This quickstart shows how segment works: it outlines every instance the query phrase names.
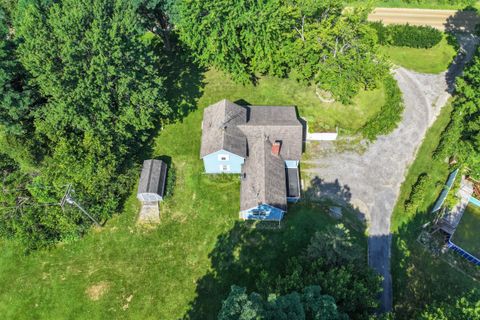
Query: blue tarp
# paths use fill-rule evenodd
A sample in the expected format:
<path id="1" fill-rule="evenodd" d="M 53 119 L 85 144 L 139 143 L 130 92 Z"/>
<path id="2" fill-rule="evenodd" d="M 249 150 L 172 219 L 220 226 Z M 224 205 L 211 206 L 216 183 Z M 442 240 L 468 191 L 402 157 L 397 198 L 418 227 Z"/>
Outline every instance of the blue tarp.
<path id="1" fill-rule="evenodd" d="M 437 200 L 431 212 L 435 212 L 439 210 L 442 206 L 453 184 L 458 173 L 459 169 L 457 169 L 451 173 L 448 178 L 445 186 Z"/>

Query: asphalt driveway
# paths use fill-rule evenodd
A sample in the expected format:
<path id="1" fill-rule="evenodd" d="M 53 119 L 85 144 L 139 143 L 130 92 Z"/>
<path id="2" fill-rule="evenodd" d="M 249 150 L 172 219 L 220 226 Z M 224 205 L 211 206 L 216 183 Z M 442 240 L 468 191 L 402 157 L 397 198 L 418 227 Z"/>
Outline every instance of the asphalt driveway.
<path id="1" fill-rule="evenodd" d="M 311 181 L 311 195 L 318 197 L 330 197 L 350 204 L 360 212 L 367 219 L 369 239 L 368 243 L 369 249 L 368 257 L 369 265 L 384 277 L 381 304 L 382 311 L 392 310 L 392 294 L 390 270 L 390 218 L 409 166 L 415 158 L 416 153 L 428 129 L 433 123 L 450 96 L 453 86 L 453 78 L 460 73 L 466 60 L 470 58 L 474 51 L 476 39 L 470 36 L 463 36 L 461 40 L 463 50 L 449 70 L 437 75 L 421 74 L 401 68 L 395 70 L 394 75 L 402 92 L 405 108 L 402 120 L 394 131 L 389 135 L 381 136 L 362 153 L 350 151 L 338 153 L 330 142 L 323 142 L 316 146 L 312 146 L 314 158 L 308 161 L 310 168 L 304 171 Z"/>

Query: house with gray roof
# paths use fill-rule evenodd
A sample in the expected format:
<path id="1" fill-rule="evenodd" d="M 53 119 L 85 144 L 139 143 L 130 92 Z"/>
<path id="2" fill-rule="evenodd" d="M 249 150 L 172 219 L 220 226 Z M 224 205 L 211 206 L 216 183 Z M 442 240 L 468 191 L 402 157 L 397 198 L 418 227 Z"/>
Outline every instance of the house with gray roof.
<path id="1" fill-rule="evenodd" d="M 202 139 L 200 156 L 203 160 L 206 173 L 223 173 L 240 174 L 241 178 L 240 211 L 240 218 L 245 219 L 268 220 L 280 221 L 287 210 L 287 201 L 298 201 L 300 194 L 299 174 L 298 167 L 302 152 L 303 144 L 303 127 L 297 116 L 295 106 L 240 106 L 225 99 L 208 107 L 204 111 L 202 126 Z"/>

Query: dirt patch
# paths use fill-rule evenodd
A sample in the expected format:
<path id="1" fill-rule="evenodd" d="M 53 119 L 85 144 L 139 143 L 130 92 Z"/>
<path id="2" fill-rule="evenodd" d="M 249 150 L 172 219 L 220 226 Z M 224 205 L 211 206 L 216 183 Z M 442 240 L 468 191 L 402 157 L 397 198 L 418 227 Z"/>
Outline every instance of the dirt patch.
<path id="1" fill-rule="evenodd" d="M 108 282 L 104 281 L 99 282 L 99 283 L 92 285 L 85 290 L 86 295 L 93 301 L 98 301 L 108 290 L 110 286 Z"/>

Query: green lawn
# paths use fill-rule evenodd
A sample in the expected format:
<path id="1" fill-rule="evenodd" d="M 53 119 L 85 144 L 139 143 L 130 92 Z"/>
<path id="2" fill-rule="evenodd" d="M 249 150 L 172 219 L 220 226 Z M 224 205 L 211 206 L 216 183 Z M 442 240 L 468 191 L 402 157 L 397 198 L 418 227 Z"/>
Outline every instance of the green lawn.
<path id="1" fill-rule="evenodd" d="M 394 299 L 394 308 L 398 319 L 414 319 L 418 317 L 418 313 L 425 309 L 425 304 L 453 299 L 465 293 L 476 286 L 475 281 L 468 276 L 447 264 L 444 259 L 434 256 L 421 245 L 417 241 L 423 225 L 432 221 L 434 217 L 428 212 L 441 190 L 449 174 L 449 167 L 442 159 L 436 160 L 432 159 L 432 154 L 438 144 L 441 133 L 448 123 L 452 109 L 451 105 L 447 105 L 442 111 L 441 115 L 429 130 L 413 164 L 409 169 L 392 217 L 392 272 Z M 430 177 L 426 195 L 423 200 L 417 213 L 412 215 L 406 215 L 404 211 L 404 203 L 419 175 L 424 172 L 428 173 Z M 459 258 L 453 253 L 447 253 L 448 257 Z"/>
<path id="2" fill-rule="evenodd" d="M 440 43 L 429 49 L 424 49 L 404 47 L 388 46 L 383 46 L 381 50 L 390 60 L 395 65 L 401 66 L 411 70 L 423 73 L 433 73 L 431 74 L 439 73 L 446 70 L 456 54 L 456 50 L 447 40 L 445 36 Z"/>
<path id="3" fill-rule="evenodd" d="M 453 242 L 475 256 L 480 258 L 480 208 L 472 204 L 469 204 L 466 209 L 452 239 Z"/>
<path id="4" fill-rule="evenodd" d="M 204 93 L 196 102 L 197 108 L 182 120 L 164 127 L 152 143 L 152 156 L 170 156 L 178 174 L 174 195 L 161 204 L 161 224 L 156 228 L 140 228 L 135 225 L 136 216 L 139 209 L 134 190 L 126 203 L 122 214 L 114 216 L 102 230 L 91 229 L 83 238 L 58 245 L 50 250 L 37 252 L 25 257 L 19 245 L 9 241 L 0 242 L 0 314 L 3 319 L 178 319 L 188 315 L 194 319 L 213 319 L 232 283 L 249 287 L 257 279 L 262 268 L 274 269 L 282 261 L 304 249 L 313 233 L 335 223 L 326 213 L 327 208 L 319 204 L 302 203 L 291 206 L 281 230 L 251 230 L 238 222 L 239 200 L 239 176 L 209 176 L 202 173 L 203 167 L 199 154 L 202 115 L 204 107 L 224 97 L 234 100 L 242 98 L 252 103 L 271 104 L 298 104 L 307 110 L 314 107 L 314 98 L 293 82 L 264 78 L 256 88 L 236 86 L 218 72 L 211 71 L 206 74 Z M 355 226 L 353 233 L 366 249 L 363 226 Z M 187 96 L 175 96 L 182 108 L 187 108 Z M 325 110 L 325 120 L 336 111 Z"/>
<path id="5" fill-rule="evenodd" d="M 205 82 L 204 99 L 205 103 L 210 104 L 225 98 L 233 101 L 242 100 L 252 105 L 296 105 L 299 110 L 300 116 L 308 120 L 310 131 L 334 130 L 337 125 L 348 132 L 354 132 L 359 129 L 372 117 L 378 112 L 385 101 L 383 86 L 370 91 L 361 91 L 354 99 L 352 105 L 343 105 L 337 102 L 331 103 L 323 103 L 317 98 L 314 87 L 306 87 L 294 80 L 288 79 L 282 79 L 266 76 L 261 78 L 256 85 L 240 85 L 235 83 L 226 75 L 220 71 L 210 70 L 205 75 Z"/>
<path id="6" fill-rule="evenodd" d="M 440 115 L 436 121 L 428 131 L 422 144 L 419 149 L 415 160 L 409 169 L 405 180 L 401 188 L 400 194 L 393 212 L 391 220 L 391 230 L 393 233 L 397 232 L 401 226 L 410 222 L 414 217 L 405 213 L 404 208 L 404 204 L 410 194 L 412 187 L 415 183 L 419 175 L 423 173 L 428 173 L 430 184 L 432 188 L 420 209 L 424 211 L 433 203 L 440 192 L 448 176 L 449 172 L 448 164 L 442 161 L 437 161 L 432 159 L 433 154 L 440 140 L 440 136 L 450 120 L 450 114 L 452 110 L 452 106 L 449 102 L 443 109 Z"/>

